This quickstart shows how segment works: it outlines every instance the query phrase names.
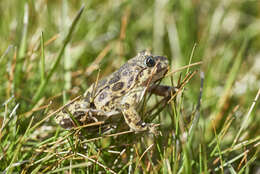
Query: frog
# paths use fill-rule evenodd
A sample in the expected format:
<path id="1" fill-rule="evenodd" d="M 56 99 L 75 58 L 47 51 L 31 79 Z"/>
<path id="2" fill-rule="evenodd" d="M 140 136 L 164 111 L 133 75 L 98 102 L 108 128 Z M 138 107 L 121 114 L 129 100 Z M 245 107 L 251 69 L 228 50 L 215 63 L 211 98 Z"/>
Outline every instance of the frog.
<path id="1" fill-rule="evenodd" d="M 126 123 L 132 131 L 137 132 L 148 131 L 155 134 L 158 124 L 150 123 L 145 123 L 141 118 L 137 110 L 146 92 L 156 93 L 154 94 L 163 96 L 160 94 L 162 90 L 166 90 L 170 89 L 161 85 L 156 85 L 156 82 L 160 80 L 165 76 L 169 69 L 169 60 L 164 56 L 157 56 L 152 54 L 148 49 L 140 52 L 134 57 L 130 59 L 116 71 L 108 76 L 101 79 L 91 85 L 78 100 L 67 105 L 56 115 L 55 120 L 60 126 L 66 129 L 70 129 L 79 125 L 83 125 L 94 122 L 103 121 L 115 115 L 122 114 Z"/>

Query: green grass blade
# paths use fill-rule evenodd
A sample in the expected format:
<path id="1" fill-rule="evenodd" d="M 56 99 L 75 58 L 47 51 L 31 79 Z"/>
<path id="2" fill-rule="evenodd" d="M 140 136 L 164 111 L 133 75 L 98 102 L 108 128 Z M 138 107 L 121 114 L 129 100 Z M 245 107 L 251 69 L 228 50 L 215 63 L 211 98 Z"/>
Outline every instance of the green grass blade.
<path id="1" fill-rule="evenodd" d="M 41 32 L 41 61 L 40 65 L 41 63 L 40 69 L 41 67 L 41 83 L 44 83 L 45 79 L 45 61 L 44 46 L 44 39 L 43 32 Z"/>
<path id="2" fill-rule="evenodd" d="M 45 88 L 49 81 L 56 69 L 57 68 L 62 56 L 63 56 L 64 52 L 65 49 L 67 45 L 71 39 L 72 34 L 75 29 L 76 26 L 79 20 L 84 9 L 84 5 L 83 7 L 81 7 L 81 8 L 76 16 L 73 21 L 71 26 L 70 27 L 69 31 L 64 40 L 63 45 L 60 50 L 55 62 L 52 67 L 46 78 L 46 79 L 42 84 L 41 82 L 40 86 L 37 91 L 33 98 L 33 102 L 35 103 L 39 100 L 43 93 L 45 89 Z"/>
<path id="3" fill-rule="evenodd" d="M 26 3 L 24 7 L 23 27 L 22 36 L 18 53 L 17 64 L 15 72 L 15 88 L 17 88 L 20 84 L 23 73 L 22 72 L 23 62 L 22 64 L 24 57 L 25 59 L 27 47 L 27 39 L 28 27 L 29 13 L 28 4 Z"/>

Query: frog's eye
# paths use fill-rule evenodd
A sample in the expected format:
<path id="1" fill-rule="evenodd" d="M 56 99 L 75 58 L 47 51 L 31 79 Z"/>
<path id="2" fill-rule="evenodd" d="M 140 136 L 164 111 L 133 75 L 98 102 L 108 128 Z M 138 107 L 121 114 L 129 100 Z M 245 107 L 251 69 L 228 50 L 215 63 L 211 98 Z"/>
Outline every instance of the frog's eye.
<path id="1" fill-rule="evenodd" d="M 149 67 L 153 67 L 155 65 L 155 61 L 152 56 L 148 56 L 145 61 L 145 64 Z"/>

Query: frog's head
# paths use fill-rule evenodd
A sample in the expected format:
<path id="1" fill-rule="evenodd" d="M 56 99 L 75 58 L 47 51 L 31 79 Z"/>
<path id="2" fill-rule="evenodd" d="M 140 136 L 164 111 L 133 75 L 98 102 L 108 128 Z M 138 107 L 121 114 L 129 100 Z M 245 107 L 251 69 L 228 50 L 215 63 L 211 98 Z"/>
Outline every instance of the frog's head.
<path id="1" fill-rule="evenodd" d="M 132 64 L 136 64 L 136 71 L 139 71 L 137 76 L 139 84 L 140 85 L 144 86 L 145 85 L 150 85 L 157 81 L 158 80 L 164 77 L 167 72 L 169 67 L 169 63 L 167 58 L 163 56 L 157 56 L 153 55 L 148 51 L 143 51 L 139 53 L 138 54 L 135 58 L 134 58 L 130 60 Z"/>

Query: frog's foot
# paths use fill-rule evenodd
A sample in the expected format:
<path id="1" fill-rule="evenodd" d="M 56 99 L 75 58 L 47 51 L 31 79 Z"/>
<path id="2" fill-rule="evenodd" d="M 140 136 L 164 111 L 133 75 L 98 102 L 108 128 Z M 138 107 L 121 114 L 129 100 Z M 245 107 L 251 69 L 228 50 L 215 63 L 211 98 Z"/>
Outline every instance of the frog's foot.
<path id="1" fill-rule="evenodd" d="M 159 125 L 160 124 L 148 123 L 143 122 L 140 124 L 135 125 L 131 124 L 129 125 L 131 130 L 134 131 L 135 131 L 135 133 L 146 131 L 150 131 L 148 132 L 157 136 L 158 134 L 157 128 Z"/>
<path id="2" fill-rule="evenodd" d="M 99 110 L 91 109 L 84 109 L 80 108 L 74 109 L 74 110 L 70 108 L 66 108 L 58 114 L 57 115 L 55 118 L 56 122 L 62 127 L 66 129 L 70 129 L 77 126 L 84 125 L 89 123 L 98 122 L 97 116 L 101 116 L 104 115 L 104 112 Z"/>
<path id="3" fill-rule="evenodd" d="M 88 112 L 80 111 L 76 111 L 72 113 L 68 111 L 69 112 L 61 112 L 55 117 L 55 121 L 62 127 L 66 129 L 70 129 L 77 126 L 81 125 L 85 122 L 86 122 L 89 117 L 88 114 Z"/>
<path id="4" fill-rule="evenodd" d="M 65 115 L 57 115 L 55 118 L 56 123 L 60 125 L 62 128 L 67 129 L 72 129 L 70 128 L 74 127 L 74 123 L 69 116 Z"/>
<path id="5" fill-rule="evenodd" d="M 148 123 L 148 127 L 149 133 L 155 134 L 153 135 L 157 136 L 159 133 L 157 129 L 157 127 L 161 124 L 158 124 L 150 123 L 149 125 Z"/>

